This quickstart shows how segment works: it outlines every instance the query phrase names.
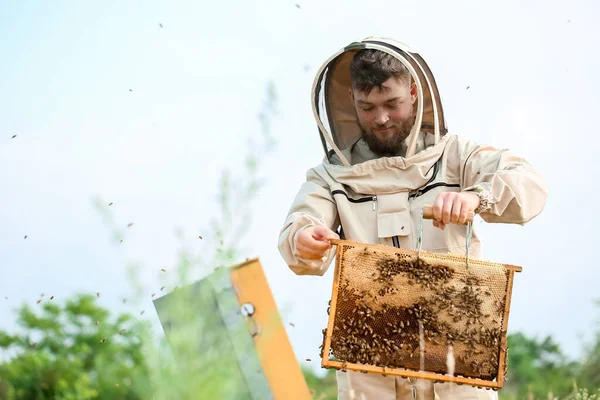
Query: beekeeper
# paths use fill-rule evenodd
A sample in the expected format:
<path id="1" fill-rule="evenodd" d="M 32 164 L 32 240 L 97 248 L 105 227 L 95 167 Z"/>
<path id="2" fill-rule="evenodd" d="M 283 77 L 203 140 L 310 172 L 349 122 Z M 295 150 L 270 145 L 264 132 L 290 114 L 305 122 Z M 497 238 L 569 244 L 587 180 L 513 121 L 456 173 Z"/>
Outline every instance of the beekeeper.
<path id="1" fill-rule="evenodd" d="M 385 245 L 414 250 L 421 209 L 426 204 L 433 205 L 434 221 L 423 225 L 422 249 L 432 252 L 465 254 L 466 230 L 463 225 L 469 212 L 477 213 L 485 222 L 524 224 L 539 214 L 545 206 L 547 191 L 543 177 L 523 159 L 509 151 L 482 145 L 449 133 L 445 120 L 441 100 L 433 74 L 419 54 L 405 45 L 390 39 L 372 37 L 348 45 L 328 59 L 319 70 L 313 85 L 313 108 L 325 154 L 322 164 L 308 170 L 306 178 L 292 204 L 279 237 L 279 251 L 291 270 L 299 275 L 324 275 L 336 253 L 328 239 L 345 239 L 359 242 Z M 338 399 L 386 400 L 412 398 L 414 382 L 398 377 L 337 371 Z M 424 381 L 419 393 L 424 393 L 427 399 L 496 399 L 498 394 L 490 390 Z M 472 258 L 481 258 L 479 240 L 473 231 L 469 253 Z"/>

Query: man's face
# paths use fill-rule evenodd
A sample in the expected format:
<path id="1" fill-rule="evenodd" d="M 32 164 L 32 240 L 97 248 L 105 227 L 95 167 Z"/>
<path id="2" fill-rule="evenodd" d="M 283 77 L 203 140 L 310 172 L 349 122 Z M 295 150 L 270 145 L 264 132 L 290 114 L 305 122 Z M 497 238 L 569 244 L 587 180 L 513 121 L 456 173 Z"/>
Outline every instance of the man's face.
<path id="1" fill-rule="evenodd" d="M 375 87 L 368 93 L 351 89 L 351 94 L 356 110 L 363 138 L 374 153 L 381 156 L 396 155 L 404 149 L 405 143 L 414 122 L 413 104 L 416 99 L 416 87 L 414 83 L 410 85 L 400 79 L 392 77 L 385 81 L 382 88 Z"/>

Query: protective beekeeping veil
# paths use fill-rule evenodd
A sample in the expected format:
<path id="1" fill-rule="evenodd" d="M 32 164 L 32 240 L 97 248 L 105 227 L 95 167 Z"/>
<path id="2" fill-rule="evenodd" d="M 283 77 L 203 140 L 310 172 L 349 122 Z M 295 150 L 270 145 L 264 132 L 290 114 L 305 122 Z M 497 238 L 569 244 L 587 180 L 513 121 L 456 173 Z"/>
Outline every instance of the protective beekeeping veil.
<path id="1" fill-rule="evenodd" d="M 350 160 L 342 153 L 360 139 L 361 133 L 355 109 L 349 93 L 351 87 L 350 68 L 353 58 L 358 51 L 364 49 L 376 49 L 387 53 L 398 59 L 407 68 L 417 89 L 417 100 L 414 105 L 415 122 L 409 135 L 406 140 L 407 148 L 405 158 L 409 158 L 419 151 L 417 143 L 420 139 L 431 144 L 437 144 L 442 136 L 446 134 L 447 130 L 438 89 L 431 71 L 420 55 L 402 43 L 386 38 L 370 37 L 359 42 L 353 42 L 330 57 L 319 69 L 312 88 L 313 110 L 318 125 L 323 146 L 330 162 L 333 154 L 337 155 L 343 166 L 350 166 Z M 424 140 L 423 135 L 433 135 Z"/>

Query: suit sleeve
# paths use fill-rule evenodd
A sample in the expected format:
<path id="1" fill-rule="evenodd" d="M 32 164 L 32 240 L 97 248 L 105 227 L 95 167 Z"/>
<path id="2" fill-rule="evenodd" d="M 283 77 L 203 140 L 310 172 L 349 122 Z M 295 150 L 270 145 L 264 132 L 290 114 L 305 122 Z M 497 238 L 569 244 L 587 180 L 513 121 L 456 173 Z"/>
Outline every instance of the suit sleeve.
<path id="1" fill-rule="evenodd" d="M 547 200 L 547 187 L 543 176 L 524 159 L 508 150 L 479 145 L 472 142 L 463 142 L 459 145 L 461 162 L 461 186 L 464 191 L 478 192 L 482 200 L 480 215 L 485 222 L 504 223 L 525 224 L 541 213 Z"/>
<path id="2" fill-rule="evenodd" d="M 293 202 L 279 236 L 278 248 L 283 258 L 291 270 L 298 275 L 324 275 L 335 255 L 335 247 L 329 250 L 327 254 L 320 260 L 309 260 L 298 256 L 296 252 L 296 244 L 299 233 L 310 226 L 323 225 L 335 232 L 340 225 L 336 204 L 332 196 L 328 185 L 318 174 L 315 169 L 307 171 L 306 180 L 302 185 Z"/>

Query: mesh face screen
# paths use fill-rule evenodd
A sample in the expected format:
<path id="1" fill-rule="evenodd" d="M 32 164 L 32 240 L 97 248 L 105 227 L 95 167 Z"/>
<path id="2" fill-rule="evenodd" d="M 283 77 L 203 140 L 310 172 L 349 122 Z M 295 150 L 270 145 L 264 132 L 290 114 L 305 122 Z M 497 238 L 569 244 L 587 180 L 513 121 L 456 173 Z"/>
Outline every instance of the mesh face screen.
<path id="1" fill-rule="evenodd" d="M 399 368 L 465 377 L 487 380 L 495 380 L 500 370 L 504 375 L 504 357 L 500 357 L 505 341 L 510 289 L 509 279 L 515 271 L 501 264 L 471 260 L 467 266 L 463 257 L 422 252 L 418 260 L 415 253 L 385 246 L 367 245 L 342 241 L 338 246 L 336 274 L 331 305 L 333 322 L 325 333 L 331 336 L 330 358 L 343 362 L 363 364 L 391 369 Z M 448 371 L 448 354 L 450 348 L 454 356 L 453 371 Z"/>

